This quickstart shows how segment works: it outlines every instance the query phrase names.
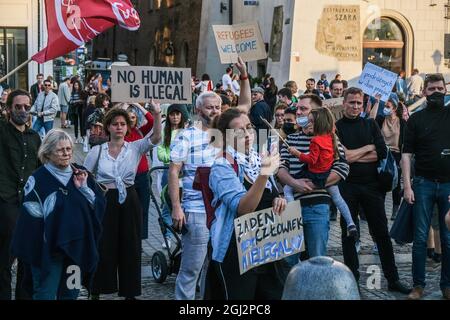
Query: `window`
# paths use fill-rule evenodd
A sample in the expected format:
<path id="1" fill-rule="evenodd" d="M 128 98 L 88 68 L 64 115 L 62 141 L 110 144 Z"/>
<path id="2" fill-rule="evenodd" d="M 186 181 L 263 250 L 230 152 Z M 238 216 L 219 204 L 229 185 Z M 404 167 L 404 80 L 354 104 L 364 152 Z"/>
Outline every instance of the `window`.
<path id="1" fill-rule="evenodd" d="M 363 68 L 367 61 L 396 73 L 400 73 L 401 70 L 405 70 L 405 39 L 404 32 L 398 23 L 391 19 L 383 16 L 376 28 L 371 27 L 377 24 L 370 24 L 368 28 L 365 31 L 363 39 Z"/>
<path id="2" fill-rule="evenodd" d="M 0 28 L 0 78 L 28 59 L 27 40 L 27 28 Z M 10 88 L 15 88 L 28 89 L 28 73 L 27 68 L 23 68 L 6 80 Z"/>

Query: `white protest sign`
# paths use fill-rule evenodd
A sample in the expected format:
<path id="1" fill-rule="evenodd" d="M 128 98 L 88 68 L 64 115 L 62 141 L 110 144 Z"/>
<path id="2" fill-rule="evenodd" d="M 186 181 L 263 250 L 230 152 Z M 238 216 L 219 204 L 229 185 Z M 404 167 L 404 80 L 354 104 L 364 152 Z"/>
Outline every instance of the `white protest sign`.
<path id="1" fill-rule="evenodd" d="M 322 105 L 323 107 L 327 107 L 331 111 L 334 116 L 336 121 L 340 120 L 343 116 L 343 104 L 344 98 L 334 98 L 332 99 L 324 100 Z"/>
<path id="2" fill-rule="evenodd" d="M 112 102 L 123 102 L 127 103 L 142 102 L 148 102 L 151 98 L 160 103 L 169 103 L 188 104 L 192 103 L 191 69 L 181 68 L 147 67 L 145 66 L 112 66 L 111 71 L 111 82 Z"/>
<path id="3" fill-rule="evenodd" d="M 296 201 L 288 204 L 285 211 L 280 216 L 274 213 L 271 208 L 244 215 L 234 220 L 236 239 L 239 259 L 240 275 L 251 269 L 261 265 L 280 260 L 286 257 L 304 250 L 304 241 L 300 202 Z"/>
<path id="4" fill-rule="evenodd" d="M 213 25 L 213 30 L 219 52 L 220 58 L 222 64 L 236 63 L 238 60 L 238 56 L 242 58 L 245 62 L 258 60 L 267 58 L 267 54 L 259 26 L 257 22 L 251 22 L 253 23 L 248 23 L 233 25 Z"/>
<path id="5" fill-rule="evenodd" d="M 380 100 L 386 102 L 389 98 L 389 96 L 398 78 L 397 74 L 370 63 L 367 63 L 362 73 L 358 82 L 359 86 L 367 95 L 375 97 L 377 95 L 382 95 Z"/>

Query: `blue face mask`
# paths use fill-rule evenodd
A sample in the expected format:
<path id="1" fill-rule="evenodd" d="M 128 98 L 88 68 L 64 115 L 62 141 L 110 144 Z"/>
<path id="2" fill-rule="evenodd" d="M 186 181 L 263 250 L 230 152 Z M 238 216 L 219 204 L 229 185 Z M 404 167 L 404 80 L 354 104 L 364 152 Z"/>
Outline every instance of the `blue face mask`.
<path id="1" fill-rule="evenodd" d="M 384 116 L 390 116 L 392 114 L 392 110 L 388 108 L 384 108 L 383 111 Z"/>
<path id="2" fill-rule="evenodd" d="M 303 117 L 298 117 L 297 119 L 297 123 L 299 127 L 304 128 L 308 125 L 309 121 L 308 117 L 306 116 L 301 116 Z"/>

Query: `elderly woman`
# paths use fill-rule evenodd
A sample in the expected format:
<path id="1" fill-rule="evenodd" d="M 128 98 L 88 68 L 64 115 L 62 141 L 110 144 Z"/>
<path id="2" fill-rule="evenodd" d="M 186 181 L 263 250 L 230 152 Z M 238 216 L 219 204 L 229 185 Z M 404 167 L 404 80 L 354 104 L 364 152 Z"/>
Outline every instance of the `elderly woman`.
<path id="1" fill-rule="evenodd" d="M 77 268 L 83 274 L 83 278 L 93 274 L 96 269 L 99 259 L 97 248 L 105 206 L 105 199 L 101 189 L 83 167 L 71 164 L 73 147 L 73 143 L 69 135 L 62 130 L 54 129 L 49 132 L 44 139 L 38 153 L 38 157 L 43 164 L 28 180 L 25 186 L 22 213 L 18 220 L 12 242 L 12 254 L 31 266 L 33 282 L 33 300 L 77 299 L 79 291 L 76 284 L 81 284 L 80 272 L 76 273 Z M 73 288 L 68 286 L 67 277 L 75 275 Z"/>
<path id="2" fill-rule="evenodd" d="M 233 223 L 234 219 L 249 213 L 273 207 L 274 213 L 281 214 L 286 206 L 286 200 L 280 197 L 273 176 L 279 165 L 279 154 L 276 150 L 270 155 L 261 159 L 258 154 L 251 149 L 254 139 L 254 132 L 248 116 L 235 109 L 230 109 L 214 120 L 214 128 L 221 132 L 226 141 L 219 141 L 223 151 L 223 155 L 217 158 L 211 169 L 209 184 L 214 195 L 212 206 L 218 206 L 215 212 L 216 219 L 212 223 L 210 231 L 212 250 L 212 260 L 208 273 L 210 287 L 206 298 L 223 298 L 231 300 L 249 300 L 262 299 L 277 300 L 281 299 L 287 267 L 284 260 L 271 263 L 257 267 L 240 275 L 237 249 Z M 233 134 L 230 140 L 230 129 Z"/>
<path id="3" fill-rule="evenodd" d="M 95 276 L 91 293 L 91 299 L 98 299 L 100 294 L 110 294 L 119 291 L 119 295 L 128 299 L 133 299 L 141 294 L 141 244 L 142 222 L 142 209 L 135 186 L 135 180 L 137 169 L 143 155 L 160 142 L 161 136 L 161 109 L 159 104 L 152 104 L 154 122 L 152 131 L 140 140 L 127 143 L 125 139 L 131 127 L 131 121 L 127 111 L 119 108 L 113 108 L 106 114 L 103 123 L 104 129 L 109 138 L 109 142 L 93 147 L 85 159 L 85 167 L 96 174 L 97 181 L 107 186 L 109 190 L 106 195 L 107 201 L 106 213 L 103 222 L 103 232 L 99 247 L 100 255 L 100 262 Z"/>

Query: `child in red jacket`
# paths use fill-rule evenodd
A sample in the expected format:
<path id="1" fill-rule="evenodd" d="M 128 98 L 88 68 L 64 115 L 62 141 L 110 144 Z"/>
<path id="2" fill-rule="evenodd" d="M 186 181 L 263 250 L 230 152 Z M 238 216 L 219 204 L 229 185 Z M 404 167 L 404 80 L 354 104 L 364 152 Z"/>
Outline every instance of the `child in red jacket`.
<path id="1" fill-rule="evenodd" d="M 340 194 L 339 189 L 337 185 L 326 187 L 326 182 L 330 173 L 333 162 L 339 158 L 337 138 L 335 134 L 335 120 L 330 110 L 326 108 L 319 108 L 312 110 L 309 120 L 313 127 L 314 136 L 311 140 L 308 154 L 303 153 L 292 147 L 287 150 L 293 155 L 299 158 L 303 163 L 307 164 L 307 170 L 303 170 L 299 175 L 294 178 L 303 178 L 310 179 L 317 188 L 325 188 L 331 196 L 332 200 L 340 212 L 347 224 L 347 232 L 349 236 L 358 237 L 358 232 L 349 209 L 345 201 Z"/>

